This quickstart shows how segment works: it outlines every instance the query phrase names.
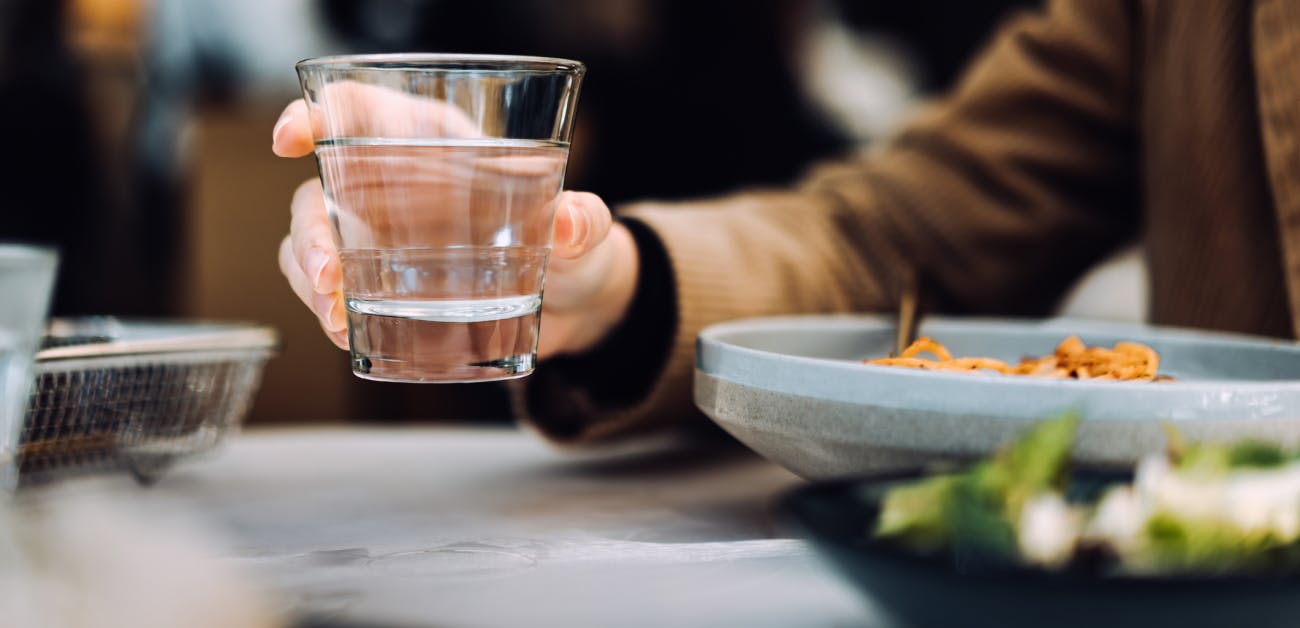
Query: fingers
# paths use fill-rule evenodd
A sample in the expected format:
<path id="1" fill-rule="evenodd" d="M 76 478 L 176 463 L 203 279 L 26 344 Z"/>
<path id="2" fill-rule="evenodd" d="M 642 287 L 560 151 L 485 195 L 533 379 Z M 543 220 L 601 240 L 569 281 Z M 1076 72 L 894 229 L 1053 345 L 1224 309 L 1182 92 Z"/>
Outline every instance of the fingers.
<path id="1" fill-rule="evenodd" d="M 341 348 L 347 349 L 346 322 L 346 309 L 341 293 L 342 271 L 335 247 L 319 179 L 311 179 L 299 186 L 291 203 L 291 233 L 282 242 L 279 255 L 280 268 L 294 292 L 316 315 L 323 329 L 332 342 Z"/>
<path id="2" fill-rule="evenodd" d="M 417 138 L 468 138 L 482 136 L 478 124 L 462 109 L 432 97 L 410 94 L 386 87 L 352 81 L 342 81 L 329 84 L 321 88 L 316 96 L 312 120 L 317 137 L 370 136 Z"/>
<path id="3" fill-rule="evenodd" d="M 309 118 L 307 105 L 301 98 L 290 103 L 282 113 L 273 130 L 273 142 L 272 149 L 275 154 L 282 157 L 294 158 L 304 156 L 311 153 L 313 149 L 313 129 Z"/>
<path id="4" fill-rule="evenodd" d="M 290 239 L 294 257 L 312 290 L 317 293 L 326 294 L 336 292 L 341 288 L 342 272 L 325 204 L 322 188 L 318 179 L 310 179 L 299 186 L 295 192 L 291 205 Z"/>
<path id="5" fill-rule="evenodd" d="M 391 138 L 468 138 L 482 136 L 478 124 L 462 109 L 434 99 L 400 92 L 386 87 L 346 81 L 327 85 L 319 90 L 311 107 L 302 98 L 291 102 L 282 113 L 273 130 L 273 151 L 277 156 L 295 158 L 312 153 L 315 138 L 380 136 Z"/>
<path id="6" fill-rule="evenodd" d="M 324 331 L 334 344 L 344 349 L 348 347 L 346 332 L 347 326 L 345 305 L 340 292 L 322 294 L 315 291 L 294 255 L 290 237 L 286 237 L 280 245 L 278 259 L 280 268 L 296 296 L 315 313 Z"/>
<path id="7" fill-rule="evenodd" d="M 609 232 L 612 221 L 610 210 L 601 198 L 591 193 L 566 191 L 561 193 L 557 199 L 557 210 L 553 235 L 553 255 L 561 259 L 574 259 L 582 256 L 604 241 Z"/>

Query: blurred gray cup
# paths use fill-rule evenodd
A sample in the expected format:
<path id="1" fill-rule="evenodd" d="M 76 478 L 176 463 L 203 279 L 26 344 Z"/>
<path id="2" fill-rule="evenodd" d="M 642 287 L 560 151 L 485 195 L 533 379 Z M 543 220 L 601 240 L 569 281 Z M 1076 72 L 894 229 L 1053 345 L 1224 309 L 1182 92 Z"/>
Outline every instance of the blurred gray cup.
<path id="1" fill-rule="evenodd" d="M 0 244 L 0 492 L 14 489 L 17 482 L 19 445 L 33 378 L 34 355 L 39 347 L 58 264 L 58 255 L 53 249 L 19 244 Z"/>

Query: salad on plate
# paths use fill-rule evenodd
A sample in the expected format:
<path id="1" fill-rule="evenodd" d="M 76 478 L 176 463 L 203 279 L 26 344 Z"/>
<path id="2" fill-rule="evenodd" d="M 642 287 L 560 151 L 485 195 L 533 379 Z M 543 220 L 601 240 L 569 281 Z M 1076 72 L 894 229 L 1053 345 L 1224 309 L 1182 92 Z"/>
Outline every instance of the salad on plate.
<path id="1" fill-rule="evenodd" d="M 1300 452 L 1274 443 L 1251 440 L 1228 444 L 1188 443 L 1170 426 L 1167 451 L 1142 459 L 1130 477 L 1101 481 L 1083 481 L 1070 477 L 1069 454 L 1079 421 L 1076 415 L 1067 415 L 1040 423 L 984 461 L 963 472 L 936 475 L 894 486 L 885 496 L 870 536 L 924 554 L 950 553 L 960 565 L 1025 566 L 1053 570 L 1083 567 L 1121 576 L 1168 575 L 1278 574 L 1300 568 Z"/>

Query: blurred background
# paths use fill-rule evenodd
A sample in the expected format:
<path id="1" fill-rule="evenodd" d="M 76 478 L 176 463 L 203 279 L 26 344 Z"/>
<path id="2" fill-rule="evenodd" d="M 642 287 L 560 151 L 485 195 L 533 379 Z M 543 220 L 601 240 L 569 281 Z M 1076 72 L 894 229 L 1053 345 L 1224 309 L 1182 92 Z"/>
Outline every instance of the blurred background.
<path id="1" fill-rule="evenodd" d="M 278 244 L 288 228 L 288 199 L 298 183 L 316 174 L 312 159 L 279 160 L 270 153 L 270 132 L 283 106 L 298 95 L 293 62 L 322 54 L 405 51 L 506 53 L 569 57 L 588 63 L 567 187 L 597 192 L 612 204 L 644 198 L 675 199 L 722 193 L 739 187 L 790 182 L 813 161 L 860 149 L 887 136 L 920 100 L 945 89 L 1008 12 L 1037 6 L 1037 0 L 480 0 L 0 0 L 0 126 L 13 152 L 0 173 L 8 205 L 0 239 L 56 243 L 64 256 L 53 313 L 248 320 L 272 325 L 283 335 L 284 351 L 269 364 L 250 422 L 439 419 L 504 420 L 509 412 L 500 385 L 418 386 L 367 382 L 352 378 L 345 356 L 330 344 L 284 282 L 274 261 Z M 1115 317 L 1129 316 L 1137 298 L 1120 298 L 1108 283 L 1090 301 L 1120 305 Z"/>

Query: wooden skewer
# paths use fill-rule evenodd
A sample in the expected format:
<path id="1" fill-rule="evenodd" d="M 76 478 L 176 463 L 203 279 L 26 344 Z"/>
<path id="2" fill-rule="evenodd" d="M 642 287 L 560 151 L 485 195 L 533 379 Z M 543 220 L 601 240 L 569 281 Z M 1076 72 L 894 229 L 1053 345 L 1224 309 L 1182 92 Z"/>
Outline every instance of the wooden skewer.
<path id="1" fill-rule="evenodd" d="M 900 302 L 898 316 L 898 327 L 897 344 L 894 356 L 902 355 L 903 351 L 915 341 L 917 324 L 919 316 L 919 288 L 917 274 L 914 268 L 908 267 L 901 275 L 901 284 Z"/>

